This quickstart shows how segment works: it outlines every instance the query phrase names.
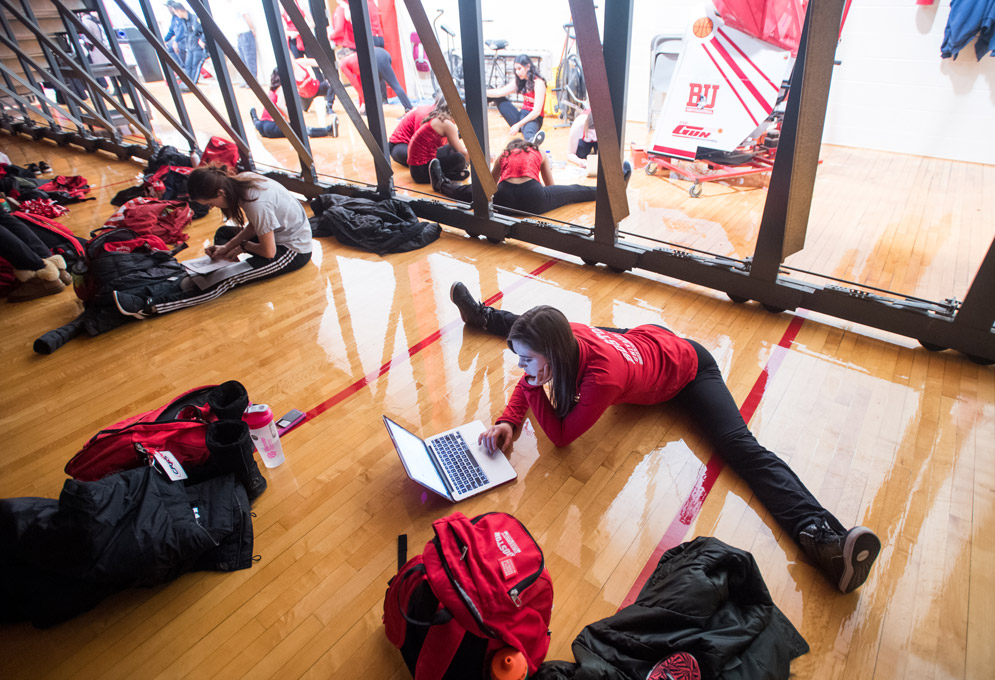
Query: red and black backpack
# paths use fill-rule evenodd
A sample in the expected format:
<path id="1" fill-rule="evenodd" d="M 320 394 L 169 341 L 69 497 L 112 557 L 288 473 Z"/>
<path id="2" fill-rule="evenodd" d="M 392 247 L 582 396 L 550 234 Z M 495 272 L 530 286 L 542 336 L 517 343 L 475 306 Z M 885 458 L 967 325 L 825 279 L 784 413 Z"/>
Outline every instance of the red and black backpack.
<path id="1" fill-rule="evenodd" d="M 523 524 L 511 515 L 494 511 L 468 520 L 460 511 L 432 523 L 436 536 L 427 543 L 424 552 L 407 561 L 390 581 L 384 602 L 384 622 L 387 639 L 399 649 L 415 680 L 478 680 L 487 678 L 489 661 L 500 648 L 510 647 L 524 654 L 530 675 L 536 672 L 548 650 L 553 591 L 542 551 Z"/>
<path id="2" fill-rule="evenodd" d="M 101 430 L 91 437 L 66 465 L 65 472 L 79 481 L 95 481 L 117 472 L 150 464 L 148 452 L 168 450 L 185 468 L 205 465 L 209 457 L 206 441 L 208 424 L 217 419 L 207 404 L 208 395 L 217 385 L 207 385 L 186 391 L 158 408 L 131 416 Z"/>

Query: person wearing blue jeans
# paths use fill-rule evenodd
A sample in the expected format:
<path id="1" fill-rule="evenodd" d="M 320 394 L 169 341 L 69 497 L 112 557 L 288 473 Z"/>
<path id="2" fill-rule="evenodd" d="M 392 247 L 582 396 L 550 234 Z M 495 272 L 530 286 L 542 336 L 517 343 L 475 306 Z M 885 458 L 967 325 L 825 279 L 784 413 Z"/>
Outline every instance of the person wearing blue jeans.
<path id="1" fill-rule="evenodd" d="M 541 132 L 546 93 L 546 83 L 527 54 L 520 54 L 515 60 L 514 67 L 515 79 L 502 87 L 489 89 L 486 93 L 489 102 L 493 102 L 510 127 L 509 134 L 514 135 L 521 132 L 525 140 L 540 146 L 546 135 Z M 524 97 L 521 111 L 507 98 L 516 93 Z"/>

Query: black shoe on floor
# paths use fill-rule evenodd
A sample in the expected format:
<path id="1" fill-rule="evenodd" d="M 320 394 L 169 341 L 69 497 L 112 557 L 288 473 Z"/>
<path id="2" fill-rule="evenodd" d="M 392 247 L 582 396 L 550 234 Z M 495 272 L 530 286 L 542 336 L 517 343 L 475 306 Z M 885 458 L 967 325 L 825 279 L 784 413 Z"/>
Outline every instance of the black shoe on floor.
<path id="1" fill-rule="evenodd" d="M 46 161 L 42 161 L 37 164 L 42 174 L 52 173 L 52 168 Z"/>
<path id="2" fill-rule="evenodd" d="M 256 110 L 254 107 L 249 109 L 250 118 L 254 125 L 258 124 L 259 118 Z"/>
<path id="3" fill-rule="evenodd" d="M 431 160 L 428 166 L 428 170 L 433 191 L 437 193 L 441 193 L 441 188 L 446 179 L 441 167 L 441 163 L 438 158 L 436 158 Z"/>
<path id="4" fill-rule="evenodd" d="M 833 530 L 824 520 L 804 528 L 799 535 L 798 542 L 806 554 L 843 593 L 849 593 L 862 585 L 867 578 L 872 565 L 880 552 L 881 544 L 879 539 L 870 529 L 860 526 L 852 528 L 844 534 Z"/>
<path id="5" fill-rule="evenodd" d="M 544 142 L 545 138 L 545 132 L 539 129 L 535 134 L 530 141 L 533 144 L 538 147 Z"/>
<path id="6" fill-rule="evenodd" d="M 450 291 L 450 298 L 459 310 L 461 318 L 465 325 L 482 330 L 486 330 L 487 307 L 476 300 L 471 295 L 465 285 L 457 281 L 452 284 Z"/>
<path id="7" fill-rule="evenodd" d="M 42 173 L 41 169 L 37 163 L 30 163 L 26 168 L 26 170 L 32 173 L 36 177 Z"/>
<path id="8" fill-rule="evenodd" d="M 623 176 L 625 183 L 626 187 L 627 187 L 633 171 L 631 163 L 628 160 L 623 163 Z"/>
<path id="9" fill-rule="evenodd" d="M 138 319 L 145 319 L 154 314 L 154 312 L 151 308 L 150 301 L 140 296 L 128 293 L 117 291 L 113 291 L 112 295 L 117 309 L 121 314 Z"/>

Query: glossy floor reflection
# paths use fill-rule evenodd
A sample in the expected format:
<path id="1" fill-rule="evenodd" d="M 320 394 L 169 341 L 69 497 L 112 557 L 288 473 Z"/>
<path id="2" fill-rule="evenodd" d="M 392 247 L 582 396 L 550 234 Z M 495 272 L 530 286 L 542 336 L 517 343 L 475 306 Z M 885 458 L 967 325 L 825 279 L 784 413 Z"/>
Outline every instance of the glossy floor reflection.
<path id="1" fill-rule="evenodd" d="M 286 464 L 265 472 L 270 487 L 254 506 L 255 566 L 231 574 L 191 573 L 157 589 L 125 591 L 66 624 L 41 632 L 22 624 L 4 626 L 0 638 L 0 676 L 14 678 L 339 678 L 404 678 L 407 672 L 381 632 L 382 597 L 396 566 L 396 535 L 406 532 L 412 552 L 429 538 L 431 521 L 456 509 L 469 516 L 492 510 L 510 511 L 523 520 L 544 548 L 555 591 L 550 658 L 571 658 L 570 643 L 582 626 L 614 612 L 626 600 L 654 552 L 697 535 L 711 535 L 752 552 L 776 601 L 813 648 L 792 665 L 799 678 L 985 677 L 993 659 L 992 517 L 995 464 L 995 372 L 950 353 L 930 354 L 905 339 L 811 315 L 774 315 L 686 284 L 588 267 L 513 243 L 494 245 L 448 231 L 422 251 L 379 257 L 321 238 L 311 265 L 276 280 L 235 290 L 209 305 L 129 325 L 95 338 L 78 338 L 47 358 L 31 353 L 33 339 L 77 315 L 71 291 L 25 304 L 2 304 L 0 348 L 8 367 L 0 381 L 0 418 L 6 435 L 0 456 L 0 497 L 59 495 L 65 461 L 99 428 L 197 385 L 239 378 L 255 401 L 308 412 L 311 419 L 285 437 Z M 447 295 L 455 279 L 506 309 L 521 311 L 539 302 L 556 305 L 576 321 L 612 326 L 660 323 L 709 347 L 760 440 L 787 460 L 816 496 L 846 524 L 862 523 L 877 531 L 885 547 L 865 587 L 842 597 L 803 559 L 735 474 L 719 470 L 703 437 L 675 408 L 614 406 L 582 439 L 560 450 L 529 426 L 509 456 L 519 480 L 454 507 L 407 479 L 380 420 L 386 413 L 417 433 L 433 433 L 474 418 L 493 420 L 520 375 L 514 358 L 500 339 L 464 328 Z M 134 177 L 138 166 L 5 136 L 5 150 L 16 163 L 47 157 L 59 174 L 82 174 L 94 180 L 96 201 L 74 205 L 64 222 L 83 235 L 110 215 L 109 197 Z M 191 226 L 191 245 L 204 241 L 220 221 L 216 211 Z"/>

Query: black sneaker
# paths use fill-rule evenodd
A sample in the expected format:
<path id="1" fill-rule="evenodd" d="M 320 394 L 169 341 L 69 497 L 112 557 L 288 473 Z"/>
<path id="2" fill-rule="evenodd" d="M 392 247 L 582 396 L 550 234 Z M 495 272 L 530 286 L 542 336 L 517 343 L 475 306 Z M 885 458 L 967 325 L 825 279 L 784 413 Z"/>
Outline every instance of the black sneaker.
<path id="1" fill-rule="evenodd" d="M 129 316 L 138 319 L 145 319 L 154 314 L 147 299 L 137 295 L 117 291 L 113 291 L 113 297 L 117 310 L 123 315 Z"/>
<path id="2" fill-rule="evenodd" d="M 544 142 L 545 138 L 545 132 L 539 129 L 535 134 L 530 141 L 534 146 L 538 147 Z"/>
<path id="3" fill-rule="evenodd" d="M 52 168 L 48 163 L 44 161 L 39 161 L 38 166 L 42 174 L 52 173 Z"/>
<path id="4" fill-rule="evenodd" d="M 441 163 L 438 158 L 433 158 L 428 165 L 428 171 L 430 176 L 430 180 L 433 190 L 437 193 L 441 193 L 441 188 L 446 179 L 441 167 Z"/>
<path id="5" fill-rule="evenodd" d="M 471 295 L 465 285 L 457 281 L 452 284 L 450 291 L 450 298 L 459 310 L 461 318 L 465 325 L 482 330 L 486 330 L 486 313 L 487 307 L 476 300 Z"/>
<path id="6" fill-rule="evenodd" d="M 843 593 L 849 593 L 862 585 L 867 578 L 872 565 L 880 552 L 881 544 L 879 539 L 870 529 L 860 526 L 852 528 L 844 534 L 836 532 L 824 520 L 817 524 L 813 524 L 803 529 L 799 535 L 798 542 L 806 554 Z"/>
<path id="7" fill-rule="evenodd" d="M 26 170 L 32 173 L 36 177 L 42 173 L 41 169 L 37 163 L 30 163 L 26 168 Z"/>
<path id="8" fill-rule="evenodd" d="M 259 118 L 256 110 L 254 107 L 249 109 L 250 118 L 254 125 L 259 123 Z"/>
<path id="9" fill-rule="evenodd" d="M 626 187 L 627 187 L 633 171 L 631 163 L 628 160 L 623 163 L 623 176 L 625 183 Z"/>

